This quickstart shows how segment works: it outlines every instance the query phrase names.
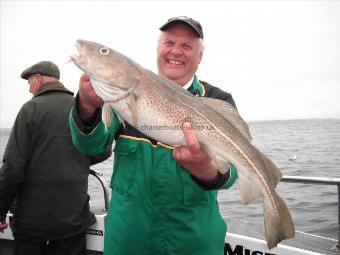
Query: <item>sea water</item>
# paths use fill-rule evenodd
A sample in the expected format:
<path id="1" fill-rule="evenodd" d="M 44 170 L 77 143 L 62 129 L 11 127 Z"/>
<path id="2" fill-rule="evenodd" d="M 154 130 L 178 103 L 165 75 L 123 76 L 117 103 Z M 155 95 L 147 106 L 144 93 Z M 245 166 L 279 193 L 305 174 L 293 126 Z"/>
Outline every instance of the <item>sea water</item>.
<path id="1" fill-rule="evenodd" d="M 333 177 L 340 178 L 340 120 L 324 119 L 310 119 L 302 120 L 248 122 L 253 139 L 252 143 L 276 163 L 284 175 L 292 175 L 314 177 Z M 296 230 L 337 239 L 338 235 L 338 207 L 337 186 L 313 184 L 287 183 L 280 182 L 276 190 L 287 204 L 294 220 Z M 221 212 L 224 217 L 261 224 L 263 225 L 263 212 L 261 199 L 248 205 L 241 205 L 237 182 L 232 188 L 220 191 L 218 197 Z M 102 188 L 98 182 L 92 175 L 89 179 L 89 191 L 92 207 L 104 207 Z M 104 162 L 90 167 L 95 171 L 99 172 L 108 184 L 111 180 L 113 156 Z M 0 140 L 1 144 L 0 157 L 2 157 L 8 138 L 8 132 L 1 132 Z"/>

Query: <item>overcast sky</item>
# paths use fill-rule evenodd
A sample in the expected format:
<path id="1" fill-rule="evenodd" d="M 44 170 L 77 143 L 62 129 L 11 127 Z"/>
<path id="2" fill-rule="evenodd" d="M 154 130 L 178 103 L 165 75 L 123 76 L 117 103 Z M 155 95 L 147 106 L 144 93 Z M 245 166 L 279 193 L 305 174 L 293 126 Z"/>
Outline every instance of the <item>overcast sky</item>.
<path id="1" fill-rule="evenodd" d="M 80 70 L 72 63 L 67 63 L 70 55 L 76 52 L 75 41 L 79 38 L 98 42 L 123 53 L 156 73 L 156 42 L 159 35 L 159 28 L 168 18 L 181 15 L 191 16 L 201 22 L 205 36 L 205 50 L 202 63 L 199 68 L 198 77 L 232 94 L 241 114 L 246 121 L 259 120 L 309 118 L 340 118 L 340 1 L 154 1 L 1 1 L 1 77 L 0 92 L 1 96 L 0 127 L 11 127 L 22 104 L 32 98 L 26 81 L 20 78 L 20 73 L 29 66 L 41 60 L 51 60 L 61 68 L 61 81 L 72 91 L 77 92 Z"/>

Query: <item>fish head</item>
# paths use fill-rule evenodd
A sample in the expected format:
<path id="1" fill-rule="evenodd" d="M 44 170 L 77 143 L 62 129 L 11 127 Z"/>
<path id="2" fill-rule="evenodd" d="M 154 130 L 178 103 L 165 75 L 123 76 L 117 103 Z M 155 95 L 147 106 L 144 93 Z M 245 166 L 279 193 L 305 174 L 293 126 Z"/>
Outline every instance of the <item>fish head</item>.
<path id="1" fill-rule="evenodd" d="M 76 42 L 76 47 L 79 55 L 71 55 L 71 61 L 82 70 L 89 75 L 92 81 L 95 81 L 108 86 L 114 87 L 117 89 L 130 90 L 132 86 L 135 86 L 136 82 L 133 77 L 137 77 L 133 73 L 134 71 L 131 64 L 129 64 L 129 60 L 124 56 L 116 51 L 110 48 L 95 42 L 78 39 Z"/>

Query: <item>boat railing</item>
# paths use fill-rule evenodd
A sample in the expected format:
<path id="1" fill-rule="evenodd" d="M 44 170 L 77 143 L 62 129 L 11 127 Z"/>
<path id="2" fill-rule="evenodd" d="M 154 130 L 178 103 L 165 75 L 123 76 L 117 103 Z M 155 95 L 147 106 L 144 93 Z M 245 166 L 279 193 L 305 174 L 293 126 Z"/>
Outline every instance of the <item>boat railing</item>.
<path id="1" fill-rule="evenodd" d="M 337 244 L 334 245 L 331 250 L 340 253 L 340 178 L 336 178 L 316 177 L 296 176 L 292 176 L 284 175 L 281 180 L 282 182 L 303 183 L 319 184 L 326 185 L 337 185 L 338 193 L 338 239 Z"/>
<path id="2" fill-rule="evenodd" d="M 338 189 L 338 237 L 337 244 L 336 244 L 330 249 L 333 251 L 340 253 L 340 178 L 334 178 L 316 177 L 296 176 L 292 176 L 284 175 L 281 179 L 282 182 L 301 183 L 321 184 L 324 185 L 336 185 Z M 96 171 L 90 169 L 90 174 L 97 178 L 101 184 L 103 189 L 105 206 L 105 211 L 109 210 L 108 209 L 109 202 L 110 198 L 110 192 L 105 180 L 101 177 L 101 174 L 96 172 Z"/>
<path id="3" fill-rule="evenodd" d="M 96 178 L 97 179 L 98 179 L 102 186 L 104 195 L 104 204 L 105 202 L 104 210 L 107 212 L 109 204 L 110 196 L 110 192 L 108 186 L 106 182 L 101 176 L 101 174 L 91 169 L 90 170 L 90 174 Z"/>

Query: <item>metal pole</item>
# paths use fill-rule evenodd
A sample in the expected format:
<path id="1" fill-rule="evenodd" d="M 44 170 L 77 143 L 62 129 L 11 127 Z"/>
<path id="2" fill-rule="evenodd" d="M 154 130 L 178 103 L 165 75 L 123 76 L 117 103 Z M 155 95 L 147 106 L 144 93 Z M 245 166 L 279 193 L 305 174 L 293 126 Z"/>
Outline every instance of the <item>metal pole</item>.
<path id="1" fill-rule="evenodd" d="M 98 173 L 91 169 L 90 170 L 90 174 L 92 175 L 99 180 L 102 186 L 104 195 L 104 200 L 105 206 L 104 211 L 108 211 L 110 196 L 109 188 L 108 187 L 104 179 L 100 177 Z"/>
<path id="2" fill-rule="evenodd" d="M 337 249 L 340 250 L 340 184 L 336 185 L 338 186 L 338 242 Z"/>
<path id="3" fill-rule="evenodd" d="M 281 181 L 288 182 L 309 183 L 323 184 L 330 185 L 337 185 L 338 191 L 338 238 L 337 242 L 331 249 L 331 250 L 337 252 L 335 253 L 340 254 L 340 178 L 333 178 L 313 177 L 293 176 L 283 176 L 281 180 Z"/>
<path id="4" fill-rule="evenodd" d="M 338 240 L 337 244 L 334 245 L 331 250 L 336 252 L 339 253 L 340 253 L 340 184 L 337 184 L 338 192 Z"/>

